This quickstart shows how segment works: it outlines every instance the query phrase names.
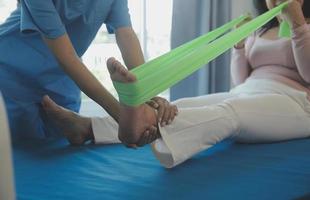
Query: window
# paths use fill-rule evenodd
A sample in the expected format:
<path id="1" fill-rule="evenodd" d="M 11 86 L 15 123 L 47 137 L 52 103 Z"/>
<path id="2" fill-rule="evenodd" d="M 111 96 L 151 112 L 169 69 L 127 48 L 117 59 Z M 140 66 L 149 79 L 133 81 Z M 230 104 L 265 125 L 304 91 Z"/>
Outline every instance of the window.
<path id="1" fill-rule="evenodd" d="M 157 57 L 170 50 L 170 39 L 172 12 L 172 0 L 158 0 L 154 1 L 142 0 L 128 0 L 130 13 L 133 27 L 139 38 L 146 60 L 148 60 Z M 120 52 L 117 47 L 114 35 L 109 35 L 104 25 L 102 27 L 93 43 L 83 57 L 84 62 L 92 72 L 113 95 L 117 96 L 110 79 L 109 74 L 106 68 L 106 60 L 112 56 L 120 60 L 122 60 Z M 95 116 L 100 116 L 104 113 L 103 109 L 93 102 L 83 94 L 83 101 L 81 111 L 82 114 L 90 116 L 97 115 Z M 168 99 L 169 99 L 169 90 L 160 95 Z"/>
<path id="2" fill-rule="evenodd" d="M 170 50 L 170 40 L 172 8 L 172 0 L 158 0 L 154 1 L 140 0 L 128 0 L 130 13 L 132 21 L 133 27 L 137 34 L 141 44 L 146 60 L 149 60 L 158 56 Z M 116 92 L 114 89 L 106 68 L 106 60 L 112 56 L 122 61 L 121 54 L 117 47 L 114 35 L 110 35 L 108 34 L 105 26 L 103 25 L 90 47 L 83 57 L 83 62 L 88 66 L 91 71 L 112 94 L 116 96 Z M 94 116 L 100 116 L 104 114 L 105 111 L 83 94 L 82 99 L 82 105 L 81 112 L 83 115 Z M 0 23 L 4 21 L 5 19 L 16 6 L 16 0 L 0 0 Z M 169 100 L 169 90 L 160 95 L 162 95 Z"/>
<path id="3" fill-rule="evenodd" d="M 11 0 L 0 0 L 0 23 L 4 22 L 4 21 L 11 12 L 12 11 L 16 8 L 17 1 Z"/>

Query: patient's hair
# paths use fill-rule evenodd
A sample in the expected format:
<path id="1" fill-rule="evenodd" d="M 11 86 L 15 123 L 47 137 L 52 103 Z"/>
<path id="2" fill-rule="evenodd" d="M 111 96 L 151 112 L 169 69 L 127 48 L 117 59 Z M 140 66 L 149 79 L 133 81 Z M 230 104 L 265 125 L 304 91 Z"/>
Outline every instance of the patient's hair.
<path id="1" fill-rule="evenodd" d="M 259 15 L 260 15 L 268 11 L 268 8 L 265 0 L 253 0 L 254 6 L 256 9 Z M 265 33 L 267 31 L 272 28 L 279 26 L 278 20 L 276 18 L 272 19 L 272 20 L 262 27 L 262 32 L 261 34 Z M 304 0 L 303 9 L 303 13 L 305 17 L 306 18 L 310 18 L 310 1 L 308 0 Z"/>

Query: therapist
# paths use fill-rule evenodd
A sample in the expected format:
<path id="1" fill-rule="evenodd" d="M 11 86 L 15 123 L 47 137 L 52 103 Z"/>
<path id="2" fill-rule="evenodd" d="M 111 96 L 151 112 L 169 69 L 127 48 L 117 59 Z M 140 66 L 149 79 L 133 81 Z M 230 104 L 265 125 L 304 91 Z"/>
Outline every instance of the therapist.
<path id="1" fill-rule="evenodd" d="M 0 91 L 2 91 L 8 112 L 11 130 L 14 137 L 29 137 L 44 138 L 57 135 L 58 131 L 49 121 L 40 103 L 44 95 L 48 95 L 59 104 L 68 109 L 78 113 L 81 104 L 80 89 L 101 106 L 117 121 L 119 116 L 119 105 L 117 101 L 100 83 L 90 72 L 80 59 L 90 45 L 102 24 L 106 24 L 109 33 L 115 33 L 118 46 L 122 54 L 126 66 L 130 69 L 144 63 L 143 53 L 136 35 L 132 28 L 126 0 L 20 0 L 17 8 L 0 28 Z M 157 99 L 159 103 L 165 99 Z M 169 109 L 169 105 L 164 108 Z"/>

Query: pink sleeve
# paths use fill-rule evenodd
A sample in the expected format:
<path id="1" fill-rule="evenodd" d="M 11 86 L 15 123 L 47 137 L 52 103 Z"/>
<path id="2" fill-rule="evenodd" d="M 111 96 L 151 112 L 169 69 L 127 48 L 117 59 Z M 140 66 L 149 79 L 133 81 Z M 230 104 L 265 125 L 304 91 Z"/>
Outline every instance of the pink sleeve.
<path id="1" fill-rule="evenodd" d="M 292 43 L 293 50 L 295 59 L 299 73 L 304 80 L 308 83 L 310 83 L 310 30 L 309 25 L 305 24 L 293 30 Z"/>
<path id="2" fill-rule="evenodd" d="M 245 48 L 239 49 L 233 48 L 231 58 L 231 78 L 233 86 L 236 86 L 241 84 L 245 82 L 245 80 L 249 77 L 251 69 L 245 54 Z"/>

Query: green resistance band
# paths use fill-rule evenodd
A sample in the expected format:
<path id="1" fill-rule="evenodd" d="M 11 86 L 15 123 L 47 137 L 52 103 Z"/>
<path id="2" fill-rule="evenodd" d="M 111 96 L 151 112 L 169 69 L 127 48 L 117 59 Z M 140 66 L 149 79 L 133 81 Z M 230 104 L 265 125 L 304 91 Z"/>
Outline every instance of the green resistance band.
<path id="1" fill-rule="evenodd" d="M 286 2 L 274 8 L 240 27 L 224 35 L 223 35 L 245 19 L 248 17 L 246 16 L 242 16 L 207 34 L 198 38 L 175 49 L 168 53 L 142 65 L 130 71 L 137 77 L 137 81 L 134 83 L 129 83 L 112 82 L 118 93 L 119 97 L 121 103 L 131 106 L 137 106 L 142 104 L 185 78 L 196 71 L 202 66 L 210 62 L 231 48 L 236 44 L 246 38 L 269 21 L 281 13 L 282 9 L 287 6 L 288 2 Z"/>
<path id="2" fill-rule="evenodd" d="M 290 27 L 288 22 L 286 21 L 282 21 L 280 24 L 279 33 L 279 37 L 284 38 L 291 38 L 291 34 L 292 35 Z"/>
<path id="3" fill-rule="evenodd" d="M 232 27 L 236 26 L 250 16 L 248 15 L 243 15 L 236 19 L 209 33 L 195 39 L 185 44 L 180 46 L 169 52 L 159 57 L 144 64 L 139 67 L 134 68 L 134 69 L 130 71 L 136 75 L 138 79 L 141 79 L 145 77 L 148 73 L 148 72 L 152 72 L 155 68 L 158 68 L 161 63 L 168 61 L 172 62 L 175 60 L 176 56 L 184 55 L 200 46 L 207 44 L 216 39 L 220 36 L 229 31 Z M 148 71 L 145 70 L 147 69 Z"/>

